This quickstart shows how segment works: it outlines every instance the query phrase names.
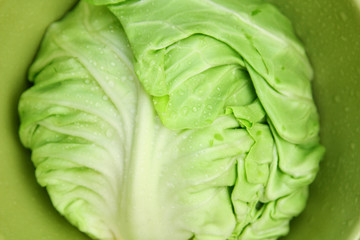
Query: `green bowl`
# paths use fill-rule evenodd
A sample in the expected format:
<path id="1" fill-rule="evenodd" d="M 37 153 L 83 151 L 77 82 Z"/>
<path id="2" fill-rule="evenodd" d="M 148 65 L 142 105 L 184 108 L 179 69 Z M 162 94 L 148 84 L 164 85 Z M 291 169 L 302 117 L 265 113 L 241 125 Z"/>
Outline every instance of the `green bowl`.
<path id="1" fill-rule="evenodd" d="M 307 207 L 301 215 L 292 221 L 290 234 L 284 240 L 360 240 L 360 82 L 360 0 L 268 0 L 276 4 L 291 19 L 298 34 L 304 42 L 315 71 L 314 94 L 321 118 L 321 132 L 322 142 L 327 150 L 325 158 L 321 164 L 321 169 L 315 181 L 311 186 L 310 196 Z M 30 160 L 30 153 L 21 146 L 17 133 L 19 122 L 17 115 L 17 105 L 20 94 L 28 87 L 26 72 L 36 52 L 46 27 L 73 6 L 75 0 L 0 0 L 0 157 L 0 240 L 74 240 L 90 239 L 70 225 L 65 219 L 58 214 L 52 206 L 45 190 L 36 183 L 33 166 Z"/>

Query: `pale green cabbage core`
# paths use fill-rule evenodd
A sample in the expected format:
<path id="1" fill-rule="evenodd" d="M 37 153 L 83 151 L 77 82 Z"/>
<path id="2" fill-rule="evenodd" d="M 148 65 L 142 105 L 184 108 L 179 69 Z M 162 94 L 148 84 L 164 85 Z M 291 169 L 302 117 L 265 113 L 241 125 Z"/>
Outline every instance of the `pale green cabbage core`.
<path id="1" fill-rule="evenodd" d="M 82 2 L 62 20 L 52 25 L 45 36 L 37 57 L 30 70 L 29 78 L 35 84 L 22 95 L 19 104 L 21 142 L 31 150 L 38 182 L 47 189 L 55 208 L 74 225 L 94 239 L 139 240 L 235 240 L 276 239 L 289 231 L 289 221 L 304 209 L 308 193 L 308 185 L 314 180 L 324 149 L 319 143 L 319 122 L 311 91 L 312 72 L 303 47 L 296 37 L 288 20 L 274 7 L 257 0 L 144 0 L 140 1 L 94 0 L 92 4 L 108 6 L 95 6 Z"/>

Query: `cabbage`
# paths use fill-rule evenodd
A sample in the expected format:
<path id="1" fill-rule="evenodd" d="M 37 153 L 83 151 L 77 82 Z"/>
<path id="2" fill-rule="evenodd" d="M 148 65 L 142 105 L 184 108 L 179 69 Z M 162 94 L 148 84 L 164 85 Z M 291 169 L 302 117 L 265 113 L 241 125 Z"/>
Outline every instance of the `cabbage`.
<path id="1" fill-rule="evenodd" d="M 19 103 L 20 127 L 20 138 L 25 147 L 30 148 L 38 182 L 46 188 L 56 209 L 74 225 L 94 239 L 151 240 L 176 240 L 275 239 L 289 232 L 289 221 L 304 209 L 308 193 L 308 186 L 315 178 L 324 149 L 319 143 L 319 122 L 311 91 L 312 71 L 303 47 L 295 35 L 288 20 L 272 6 L 257 0 L 174 0 L 111 1 L 93 0 L 92 4 L 82 2 L 62 20 L 52 25 L 47 31 L 37 57 L 29 72 L 29 79 L 35 84 L 22 95 Z"/>

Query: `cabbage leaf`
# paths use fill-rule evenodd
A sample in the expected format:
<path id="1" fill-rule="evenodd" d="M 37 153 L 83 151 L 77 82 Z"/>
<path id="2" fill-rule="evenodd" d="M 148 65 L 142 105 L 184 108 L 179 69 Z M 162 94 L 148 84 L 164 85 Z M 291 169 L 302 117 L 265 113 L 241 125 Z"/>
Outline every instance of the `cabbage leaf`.
<path id="1" fill-rule="evenodd" d="M 94 239 L 151 240 L 177 240 L 274 239 L 287 233 L 289 220 L 300 213 L 305 206 L 309 185 L 315 178 L 324 149 L 318 142 L 319 122 L 311 91 L 312 72 L 303 47 L 294 34 L 289 21 L 272 6 L 259 1 L 182 0 L 145 0 L 141 1 L 95 0 L 91 2 L 97 6 L 82 2 L 62 20 L 52 25 L 47 32 L 37 57 L 29 72 L 29 79 L 35 84 L 22 95 L 19 104 L 21 142 L 31 150 L 38 182 L 46 188 L 56 209 L 74 225 Z"/>

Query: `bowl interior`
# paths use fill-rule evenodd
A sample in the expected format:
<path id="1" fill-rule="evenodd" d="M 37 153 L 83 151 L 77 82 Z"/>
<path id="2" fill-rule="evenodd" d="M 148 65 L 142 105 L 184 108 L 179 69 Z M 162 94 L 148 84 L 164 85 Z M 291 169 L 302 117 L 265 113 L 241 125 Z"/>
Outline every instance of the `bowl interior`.
<path id="1" fill-rule="evenodd" d="M 268 0 L 278 6 L 292 21 L 299 36 L 304 42 L 315 71 L 315 78 L 313 83 L 314 95 L 321 116 L 321 139 L 327 150 L 326 155 L 321 165 L 321 169 L 314 183 L 310 188 L 310 196 L 307 207 L 301 215 L 292 221 L 290 234 L 284 240 L 316 240 L 323 239 L 360 240 L 360 234 L 360 124 L 360 113 L 359 109 L 360 97 L 360 18 L 360 0 Z M 30 153 L 22 148 L 17 133 L 19 122 L 17 116 L 17 104 L 19 96 L 28 87 L 26 72 L 35 54 L 44 32 L 49 23 L 60 17 L 75 4 L 75 0 L 55 0 L 51 1 L 35 0 L 1 0 L 0 5 L 0 72 L 0 137 L 0 240 L 14 239 L 21 240 L 35 239 L 39 240 L 90 239 L 72 226 L 55 211 L 45 190 L 36 183 L 33 166 L 30 160 Z"/>

